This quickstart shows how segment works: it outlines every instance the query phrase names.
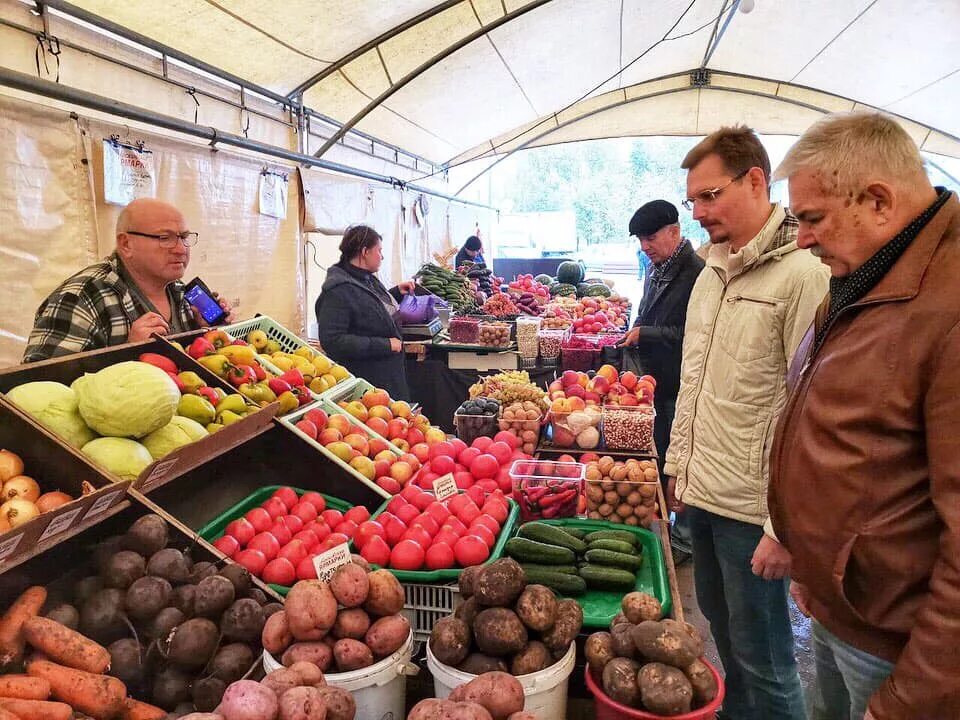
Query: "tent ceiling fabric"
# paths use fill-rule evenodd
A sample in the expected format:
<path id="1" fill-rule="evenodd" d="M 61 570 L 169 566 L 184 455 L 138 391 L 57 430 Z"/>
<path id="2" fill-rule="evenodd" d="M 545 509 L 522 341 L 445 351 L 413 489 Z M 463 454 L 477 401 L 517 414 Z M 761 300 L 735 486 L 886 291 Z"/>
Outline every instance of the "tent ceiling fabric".
<path id="1" fill-rule="evenodd" d="M 960 2 L 939 0 L 806 0 L 802 3 L 759 0 L 749 15 L 730 9 L 735 0 L 553 0 L 497 27 L 421 73 L 358 123 L 357 129 L 435 161 L 471 158 L 535 125 L 525 138 L 562 126 L 533 144 L 638 133 L 690 134 L 707 132 L 718 123 L 745 120 L 776 134 L 800 132 L 820 112 L 863 105 L 885 109 L 917 124 L 910 131 L 933 152 L 957 155 L 960 124 Z M 75 5 L 245 79 L 285 95 L 326 69 L 328 74 L 303 92 L 305 105 L 344 123 L 398 81 L 464 37 L 529 4 L 530 0 L 466 0 L 455 4 L 426 0 L 287 0 L 281 6 L 252 0 L 126 0 L 75 0 Z M 716 31 L 725 29 L 707 65 L 726 89 L 698 91 L 691 88 L 687 73 L 701 66 Z M 424 14 L 429 16 L 396 33 L 334 70 L 330 68 L 388 31 Z M 670 94 L 637 100 L 649 90 L 650 81 L 673 83 Z M 616 103 L 616 107 L 569 125 L 570 118 Z M 734 94 L 732 74 L 748 76 Z"/>

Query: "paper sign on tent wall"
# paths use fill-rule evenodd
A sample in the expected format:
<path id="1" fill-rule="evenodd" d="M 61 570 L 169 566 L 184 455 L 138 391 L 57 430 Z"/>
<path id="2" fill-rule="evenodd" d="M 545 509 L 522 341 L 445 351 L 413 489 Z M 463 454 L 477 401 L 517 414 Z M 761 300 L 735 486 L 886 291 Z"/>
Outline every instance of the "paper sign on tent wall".
<path id="1" fill-rule="evenodd" d="M 259 194 L 259 210 L 260 214 L 282 219 L 286 218 L 288 183 L 287 176 L 265 171 L 260 175 Z"/>
<path id="2" fill-rule="evenodd" d="M 118 143 L 112 140 L 103 140 L 104 199 L 109 204 L 126 205 L 137 198 L 155 196 L 155 177 L 153 153 L 148 150 Z"/>

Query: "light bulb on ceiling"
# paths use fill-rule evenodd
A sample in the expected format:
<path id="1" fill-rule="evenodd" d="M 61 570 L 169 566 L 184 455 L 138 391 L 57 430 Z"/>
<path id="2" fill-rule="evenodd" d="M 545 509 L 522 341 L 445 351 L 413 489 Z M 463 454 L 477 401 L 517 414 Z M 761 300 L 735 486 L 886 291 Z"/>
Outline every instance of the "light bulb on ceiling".
<path id="1" fill-rule="evenodd" d="M 754 10 L 755 4 L 755 0 L 740 0 L 738 7 L 739 11 L 745 14 L 748 14 Z"/>

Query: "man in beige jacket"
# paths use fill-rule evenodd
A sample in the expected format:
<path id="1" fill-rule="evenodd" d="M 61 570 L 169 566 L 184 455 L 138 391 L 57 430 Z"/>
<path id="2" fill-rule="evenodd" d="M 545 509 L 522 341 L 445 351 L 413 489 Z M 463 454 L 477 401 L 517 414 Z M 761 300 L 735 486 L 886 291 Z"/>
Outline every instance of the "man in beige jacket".
<path id="1" fill-rule="evenodd" d="M 693 288 L 686 321 L 680 391 L 664 468 L 674 509 L 687 508 L 693 552 L 697 599 L 710 624 L 725 669 L 727 692 L 723 717 L 739 720 L 803 720 L 805 716 L 786 595 L 790 556 L 771 534 L 765 534 L 768 459 L 776 421 L 786 395 L 786 369 L 828 288 L 828 273 L 811 253 L 797 248 L 797 219 L 769 199 L 770 164 L 766 151 L 750 128 L 723 128 L 706 138 L 689 152 L 681 166 L 688 171 L 686 206 L 709 234 L 711 244 L 704 269 Z"/>

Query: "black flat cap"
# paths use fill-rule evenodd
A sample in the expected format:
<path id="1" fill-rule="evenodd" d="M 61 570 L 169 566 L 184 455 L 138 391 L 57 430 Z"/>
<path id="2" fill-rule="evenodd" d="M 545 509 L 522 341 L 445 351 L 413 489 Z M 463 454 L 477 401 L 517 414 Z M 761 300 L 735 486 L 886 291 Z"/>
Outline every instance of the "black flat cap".
<path id="1" fill-rule="evenodd" d="M 645 204 L 636 211 L 629 223 L 629 232 L 630 236 L 645 237 L 651 235 L 668 225 L 677 224 L 679 218 L 677 208 L 671 203 L 665 200 L 655 200 Z"/>

